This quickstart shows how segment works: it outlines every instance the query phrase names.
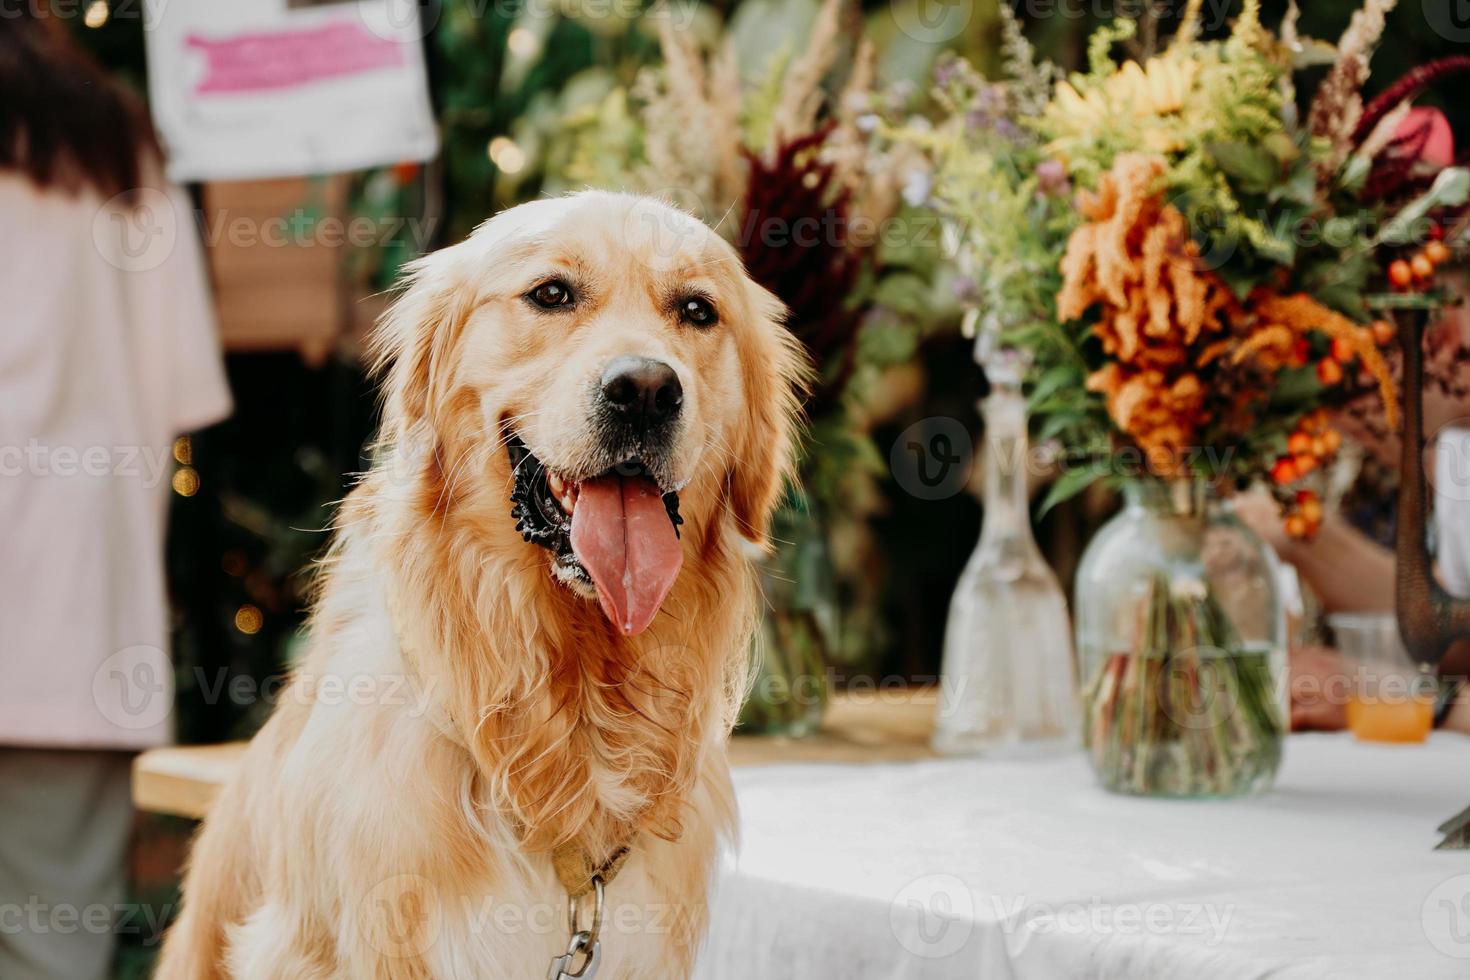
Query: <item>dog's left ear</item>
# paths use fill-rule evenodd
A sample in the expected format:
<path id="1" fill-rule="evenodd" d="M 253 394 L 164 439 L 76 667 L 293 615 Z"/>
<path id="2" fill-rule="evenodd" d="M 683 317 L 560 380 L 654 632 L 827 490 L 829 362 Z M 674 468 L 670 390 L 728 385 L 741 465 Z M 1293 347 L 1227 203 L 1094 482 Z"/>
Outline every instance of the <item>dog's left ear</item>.
<path id="1" fill-rule="evenodd" d="M 770 519 L 785 490 L 788 480 L 795 477 L 802 398 L 810 386 L 813 370 L 803 346 L 785 325 L 787 309 L 773 294 L 752 282 L 746 282 L 747 302 L 752 322 L 746 325 L 747 336 L 740 346 L 745 416 L 728 480 L 732 512 L 741 535 L 764 548 Z"/>

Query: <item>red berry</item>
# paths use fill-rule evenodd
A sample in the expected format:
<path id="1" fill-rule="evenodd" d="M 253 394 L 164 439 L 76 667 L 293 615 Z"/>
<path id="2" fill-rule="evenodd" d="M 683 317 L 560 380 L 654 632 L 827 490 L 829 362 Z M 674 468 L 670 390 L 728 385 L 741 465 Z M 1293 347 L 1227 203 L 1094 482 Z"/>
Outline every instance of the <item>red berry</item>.
<path id="1" fill-rule="evenodd" d="M 1323 518 L 1323 509 L 1320 501 L 1314 494 L 1301 501 L 1300 506 L 1301 514 L 1308 524 L 1313 531 L 1321 522 Z"/>
<path id="2" fill-rule="evenodd" d="M 1277 459 L 1271 470 L 1271 478 L 1275 484 L 1284 486 L 1296 481 L 1300 477 L 1292 457 L 1284 456 Z"/>
<path id="3" fill-rule="evenodd" d="M 1320 382 L 1324 385 L 1331 386 L 1338 384 L 1343 379 L 1343 373 L 1341 365 L 1338 361 L 1332 358 L 1325 358 L 1317 362 L 1316 372 Z"/>
<path id="4" fill-rule="evenodd" d="M 1356 353 L 1351 343 L 1344 338 L 1338 337 L 1332 339 L 1331 352 L 1333 358 L 1344 364 L 1350 362 L 1356 357 Z"/>
<path id="5" fill-rule="evenodd" d="M 1388 269 L 1388 276 L 1392 285 L 1399 288 L 1406 288 L 1413 281 L 1413 272 L 1409 263 L 1401 259 L 1392 262 Z"/>

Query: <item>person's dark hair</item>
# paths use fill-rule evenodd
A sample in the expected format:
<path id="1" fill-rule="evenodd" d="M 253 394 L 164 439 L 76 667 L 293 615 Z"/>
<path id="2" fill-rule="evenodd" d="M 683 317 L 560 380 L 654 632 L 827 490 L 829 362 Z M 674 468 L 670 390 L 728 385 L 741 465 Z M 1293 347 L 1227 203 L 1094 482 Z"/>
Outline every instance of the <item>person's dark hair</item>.
<path id="1" fill-rule="evenodd" d="M 19 171 L 42 189 L 57 188 L 73 192 L 92 187 L 105 197 L 137 189 L 143 182 L 143 169 L 161 160 L 161 151 L 145 107 L 134 95 L 112 78 L 72 37 L 60 21 L 23 12 L 18 16 L 0 17 L 0 147 L 0 171 Z"/>

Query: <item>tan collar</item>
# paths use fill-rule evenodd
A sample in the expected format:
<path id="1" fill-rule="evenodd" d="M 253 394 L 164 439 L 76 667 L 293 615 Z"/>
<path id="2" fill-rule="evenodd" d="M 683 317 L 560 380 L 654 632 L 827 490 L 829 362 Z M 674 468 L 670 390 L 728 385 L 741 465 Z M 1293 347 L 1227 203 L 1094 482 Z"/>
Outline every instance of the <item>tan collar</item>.
<path id="1" fill-rule="evenodd" d="M 593 878 L 600 878 L 604 886 L 609 885 L 619 872 L 629 856 L 630 848 L 628 844 L 618 847 L 605 862 L 598 865 L 584 847 L 569 842 L 558 847 L 552 853 L 553 866 L 558 879 L 572 899 L 579 898 L 593 890 Z"/>

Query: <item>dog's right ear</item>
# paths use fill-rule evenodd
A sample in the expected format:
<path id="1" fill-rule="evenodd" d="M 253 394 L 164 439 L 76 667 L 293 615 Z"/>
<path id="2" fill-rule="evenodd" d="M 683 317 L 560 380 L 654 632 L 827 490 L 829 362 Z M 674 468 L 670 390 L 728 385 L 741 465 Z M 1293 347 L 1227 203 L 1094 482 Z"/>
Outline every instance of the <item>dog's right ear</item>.
<path id="1" fill-rule="evenodd" d="M 739 532 L 748 540 L 763 548 L 768 546 L 768 525 L 787 488 L 788 481 L 795 478 L 803 399 L 815 374 L 803 346 L 785 325 L 787 310 L 777 297 L 750 280 L 745 281 L 751 318 L 742 347 L 742 387 L 745 399 L 745 415 L 735 445 L 735 464 L 727 477 L 732 511 Z"/>
<path id="2" fill-rule="evenodd" d="M 443 403 L 442 395 L 449 381 L 449 356 L 473 307 L 469 291 L 457 282 L 451 248 L 427 255 L 406 266 L 391 306 L 380 318 L 369 341 L 369 362 L 372 375 L 382 380 L 384 392 L 383 431 L 401 434 L 419 423 L 432 420 L 433 406 Z"/>

